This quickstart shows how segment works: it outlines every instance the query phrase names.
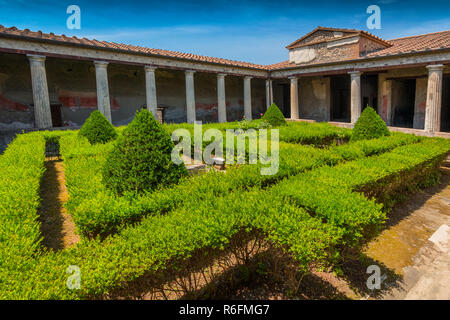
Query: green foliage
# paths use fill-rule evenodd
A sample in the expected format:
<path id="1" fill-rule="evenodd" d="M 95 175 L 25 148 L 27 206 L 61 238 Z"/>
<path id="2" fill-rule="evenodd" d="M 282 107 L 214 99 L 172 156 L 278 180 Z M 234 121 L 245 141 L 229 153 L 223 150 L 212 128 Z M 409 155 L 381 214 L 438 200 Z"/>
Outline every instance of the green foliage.
<path id="1" fill-rule="evenodd" d="M 281 126 L 286 124 L 286 121 L 284 116 L 277 106 L 273 103 L 266 111 L 262 118 L 261 119 L 269 123 L 270 125 L 275 126 Z"/>
<path id="2" fill-rule="evenodd" d="M 200 176 L 195 176 L 182 181 L 176 185 L 134 198 L 132 201 L 123 197 L 117 197 L 106 190 L 101 181 L 101 169 L 106 159 L 105 155 L 111 150 L 112 144 L 91 146 L 87 142 L 68 136 L 61 139 L 61 153 L 65 163 L 66 173 L 66 182 L 70 194 L 69 201 L 66 206 L 73 217 L 79 231 L 86 236 L 92 237 L 98 234 L 106 234 L 116 231 L 118 227 L 147 215 L 156 215 L 181 207 L 188 207 L 205 199 L 210 199 L 233 191 L 244 190 L 255 187 L 264 188 L 276 183 L 286 177 L 292 176 L 325 165 L 335 165 L 344 161 L 353 160 L 386 152 L 398 146 L 417 142 L 420 138 L 410 135 L 396 133 L 391 137 L 385 137 L 378 139 L 360 141 L 326 149 L 322 149 L 281 142 L 279 146 L 279 169 L 277 174 L 264 176 L 259 172 L 263 164 L 227 168 L 227 174 L 213 171 Z"/>
<path id="3" fill-rule="evenodd" d="M 145 109 L 137 112 L 135 118 L 123 132 L 112 151 L 107 158 L 103 171 L 103 181 L 107 188 L 120 195 L 127 192 L 140 193 L 152 191 L 160 187 L 176 183 L 184 176 L 188 174 L 186 169 L 184 163 L 176 164 L 171 160 L 171 153 L 174 147 L 171 138 L 149 111 Z"/>
<path id="4" fill-rule="evenodd" d="M 79 135 L 86 137 L 91 144 L 95 144 L 100 143 L 102 144 L 112 140 L 117 137 L 117 133 L 114 127 L 99 110 L 94 110 L 91 114 L 82 127 L 79 132 Z"/>
<path id="5" fill-rule="evenodd" d="M 43 168 L 46 135 L 39 132 L 19 136 L 0 158 L 0 168 L 7 179 L 0 181 L 0 194 L 4 200 L 0 205 L 0 299 L 73 299 L 102 297 L 108 295 L 145 275 L 159 277 L 174 271 L 181 274 L 192 271 L 183 267 L 190 265 L 187 261 L 200 252 L 210 264 L 215 261 L 207 253 L 228 250 L 236 246 L 236 237 L 243 232 L 249 236 L 259 234 L 290 256 L 300 270 L 306 271 L 311 266 L 325 266 L 337 261 L 343 248 L 359 244 L 364 237 L 373 233 L 384 220 L 385 215 L 377 198 L 369 200 L 359 192 L 369 193 L 373 190 L 392 190 L 432 171 L 423 170 L 433 168 L 450 152 L 450 140 L 423 138 L 419 139 L 404 135 L 395 135 L 371 141 L 361 141 L 327 149 L 280 143 L 280 171 L 285 178 L 281 181 L 263 180 L 253 166 L 244 166 L 222 173 L 196 177 L 189 194 L 187 184 L 183 196 L 190 199 L 180 204 L 171 197 L 179 194 L 169 189 L 183 186 L 183 182 L 167 189 L 167 194 L 160 189 L 158 199 L 151 195 L 138 197 L 148 202 L 173 203 L 173 207 L 158 214 L 144 216 L 138 224 L 129 225 L 105 239 L 82 240 L 76 247 L 56 252 L 38 250 L 39 225 L 36 221 L 40 178 Z M 94 193 L 101 182 L 101 174 L 96 173 L 105 160 L 104 154 L 115 147 L 111 144 L 92 146 L 76 137 L 73 133 L 61 134 L 60 144 L 66 167 L 70 198 L 82 197 L 82 201 L 74 199 L 79 205 L 91 197 L 97 199 L 97 207 L 112 205 Z M 122 201 L 115 211 L 104 211 L 105 215 L 121 215 L 133 208 L 142 214 L 148 209 L 145 203 L 122 197 L 113 197 Z M 79 266 L 82 272 L 81 289 L 73 290 L 67 289 L 67 268 L 71 265 Z M 109 202 L 111 194 L 103 187 L 101 192 Z M 232 183 L 223 188 L 228 178 Z M 123 220 L 117 218 L 116 222 L 122 224 Z M 249 241 L 243 241 L 246 249 Z"/>
<path id="6" fill-rule="evenodd" d="M 323 146 L 332 144 L 338 140 L 347 141 L 349 140 L 352 130 L 333 126 L 327 123 L 318 123 L 296 122 L 292 122 L 279 128 L 280 141 L 283 141 L 291 143 L 305 144 L 317 146 Z"/>
<path id="7" fill-rule="evenodd" d="M 37 210 L 39 206 L 39 190 L 40 180 L 44 172 L 45 148 L 46 141 L 43 134 L 39 133 L 22 134 L 17 136 L 0 157 L 0 170 L 1 174 L 0 187 L 0 284 L 7 282 L 9 278 L 19 272 L 27 272 L 33 260 L 33 255 L 39 248 L 40 229 L 37 219 Z M 0 289 L 0 299 L 2 294 Z"/>
<path id="8" fill-rule="evenodd" d="M 356 141 L 361 140 L 378 138 L 384 136 L 389 136 L 390 133 L 385 123 L 372 107 L 368 106 L 363 110 L 361 115 L 354 125 L 351 141 Z"/>

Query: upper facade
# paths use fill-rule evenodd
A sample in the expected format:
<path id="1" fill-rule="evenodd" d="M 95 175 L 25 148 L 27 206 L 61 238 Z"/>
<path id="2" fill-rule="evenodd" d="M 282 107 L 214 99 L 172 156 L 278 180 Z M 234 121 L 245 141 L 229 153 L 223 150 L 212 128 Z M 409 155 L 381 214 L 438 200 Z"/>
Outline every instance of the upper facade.
<path id="1" fill-rule="evenodd" d="M 392 44 L 364 31 L 318 27 L 313 31 L 292 43 L 286 47 L 289 51 L 289 62 L 298 65 L 305 65 L 315 63 L 323 63 L 347 60 L 354 60 L 373 52 L 392 47 Z"/>

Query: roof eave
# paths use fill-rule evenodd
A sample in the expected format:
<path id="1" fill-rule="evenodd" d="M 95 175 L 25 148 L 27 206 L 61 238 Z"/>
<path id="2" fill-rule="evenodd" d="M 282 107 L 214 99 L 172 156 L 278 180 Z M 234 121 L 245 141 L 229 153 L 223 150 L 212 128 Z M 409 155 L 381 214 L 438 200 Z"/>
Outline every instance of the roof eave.
<path id="1" fill-rule="evenodd" d="M 150 53 L 138 52 L 123 49 L 103 47 L 99 46 L 89 45 L 80 43 L 66 42 L 58 40 L 45 39 L 27 36 L 25 35 L 17 35 L 4 33 L 0 33 L 0 37 L 13 39 L 18 40 L 23 40 L 33 42 L 48 43 L 61 45 L 68 46 L 75 46 L 88 49 L 103 50 L 107 51 L 124 53 L 136 55 L 146 56 L 153 57 L 170 59 L 179 61 L 192 62 L 204 64 L 219 65 L 239 68 L 251 70 L 264 71 L 269 71 L 269 69 L 265 68 L 252 67 L 248 66 L 242 66 L 217 62 L 209 61 L 203 61 L 180 57 L 168 56 Z"/>
<path id="2" fill-rule="evenodd" d="M 399 57 L 415 55 L 422 54 L 430 53 L 438 51 L 438 52 L 445 51 L 450 51 L 450 47 L 446 48 L 442 48 L 423 51 L 419 51 L 389 55 L 384 56 L 368 57 L 361 58 L 342 61 L 337 61 L 325 63 L 317 64 L 304 65 L 300 66 L 285 67 L 269 70 L 272 72 L 274 71 L 291 70 L 304 67 L 320 67 L 330 65 L 335 65 L 351 63 L 358 62 L 363 62 L 373 60 L 378 60 L 395 57 Z"/>

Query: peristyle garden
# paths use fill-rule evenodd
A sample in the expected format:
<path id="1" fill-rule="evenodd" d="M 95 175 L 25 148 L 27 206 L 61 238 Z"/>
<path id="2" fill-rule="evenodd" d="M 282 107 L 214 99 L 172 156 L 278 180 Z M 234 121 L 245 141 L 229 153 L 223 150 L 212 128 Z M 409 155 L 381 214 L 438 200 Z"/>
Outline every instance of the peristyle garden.
<path id="1" fill-rule="evenodd" d="M 80 131 L 40 131 L 18 135 L 0 158 L 0 299 L 88 299 L 143 298 L 166 299 L 187 298 L 213 298 L 219 287 L 234 286 L 239 277 L 230 276 L 230 269 L 240 270 L 241 280 L 247 274 L 256 273 L 288 279 L 292 293 L 297 290 L 303 276 L 313 268 L 338 269 L 347 256 L 356 252 L 383 227 L 392 206 L 407 194 L 436 183 L 439 178 L 439 165 L 450 150 L 450 140 L 422 137 L 389 131 L 373 109 L 366 108 L 353 129 L 338 128 L 325 123 L 286 122 L 274 104 L 260 120 L 203 125 L 201 129 L 202 143 L 195 143 L 194 124 L 161 124 L 146 110 L 140 111 L 128 126 L 115 128 L 98 112 L 94 112 Z M 58 251 L 44 246 L 39 214 L 42 178 L 45 173 L 46 151 L 51 146 L 57 146 L 62 161 L 69 198 L 65 205 L 81 241 Z M 174 149 L 197 152 L 222 150 L 228 161 L 225 170 L 212 170 L 191 176 L 183 163 L 174 163 L 171 156 Z M 249 161 L 254 146 L 265 146 L 268 156 L 277 154 L 277 170 L 272 174 L 261 174 L 261 168 L 272 165 L 261 161 Z M 210 128 L 221 132 L 224 142 L 220 144 L 206 133 Z M 175 136 L 180 128 L 189 133 L 192 139 Z M 273 143 L 271 130 L 275 130 L 279 143 Z M 240 135 L 244 144 L 236 152 Z M 253 129 L 254 135 L 241 134 Z M 183 148 L 175 149 L 178 142 Z"/>

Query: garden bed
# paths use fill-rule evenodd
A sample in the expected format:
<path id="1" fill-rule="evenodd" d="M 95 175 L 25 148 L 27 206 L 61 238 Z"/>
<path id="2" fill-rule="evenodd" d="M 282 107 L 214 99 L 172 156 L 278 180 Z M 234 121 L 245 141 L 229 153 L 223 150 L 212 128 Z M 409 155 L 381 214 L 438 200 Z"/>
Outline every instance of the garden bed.
<path id="1" fill-rule="evenodd" d="M 103 186 L 99 172 L 113 143 L 92 146 L 72 132 L 41 132 L 19 135 L 0 158 L 0 167 L 5 174 L 0 184 L 0 195 L 5 201 L 1 203 L 0 252 L 3 258 L 0 264 L 0 299 L 70 299 L 130 296 L 132 285 L 152 278 L 155 290 L 182 277 L 193 280 L 190 275 L 202 275 L 201 270 L 217 264 L 221 257 L 237 256 L 236 252 L 244 252 L 251 241 L 262 240 L 282 262 L 287 260 L 304 273 L 315 268 L 328 267 L 340 262 L 348 248 L 358 247 L 378 230 L 386 218 L 386 210 L 395 200 L 395 193 L 413 182 L 413 189 L 435 181 L 435 167 L 450 150 L 449 140 L 421 138 L 403 134 L 335 146 L 326 139 L 344 139 L 348 132 L 329 133 L 327 128 L 311 127 L 302 123 L 300 131 L 317 131 L 317 137 L 299 138 L 302 134 L 288 134 L 291 124 L 280 130 L 280 145 L 279 172 L 273 176 L 261 176 L 260 165 L 231 166 L 226 172 L 213 172 L 187 178 L 174 186 L 133 198 L 113 196 Z M 48 139 L 58 139 L 64 164 L 69 200 L 65 206 L 74 220 L 78 232 L 84 239 L 76 246 L 55 252 L 43 251 L 38 216 L 40 184 L 44 172 L 45 146 Z M 69 266 L 78 266 L 81 272 L 81 287 L 70 291 L 66 285 L 69 276 L 66 271 Z M 213 283 L 227 270 L 221 270 L 203 282 L 201 288 Z M 182 297 L 200 289 L 180 286 Z M 323 148 L 300 145 L 308 142 Z M 248 261 L 243 260 L 237 265 L 245 266 Z"/>

